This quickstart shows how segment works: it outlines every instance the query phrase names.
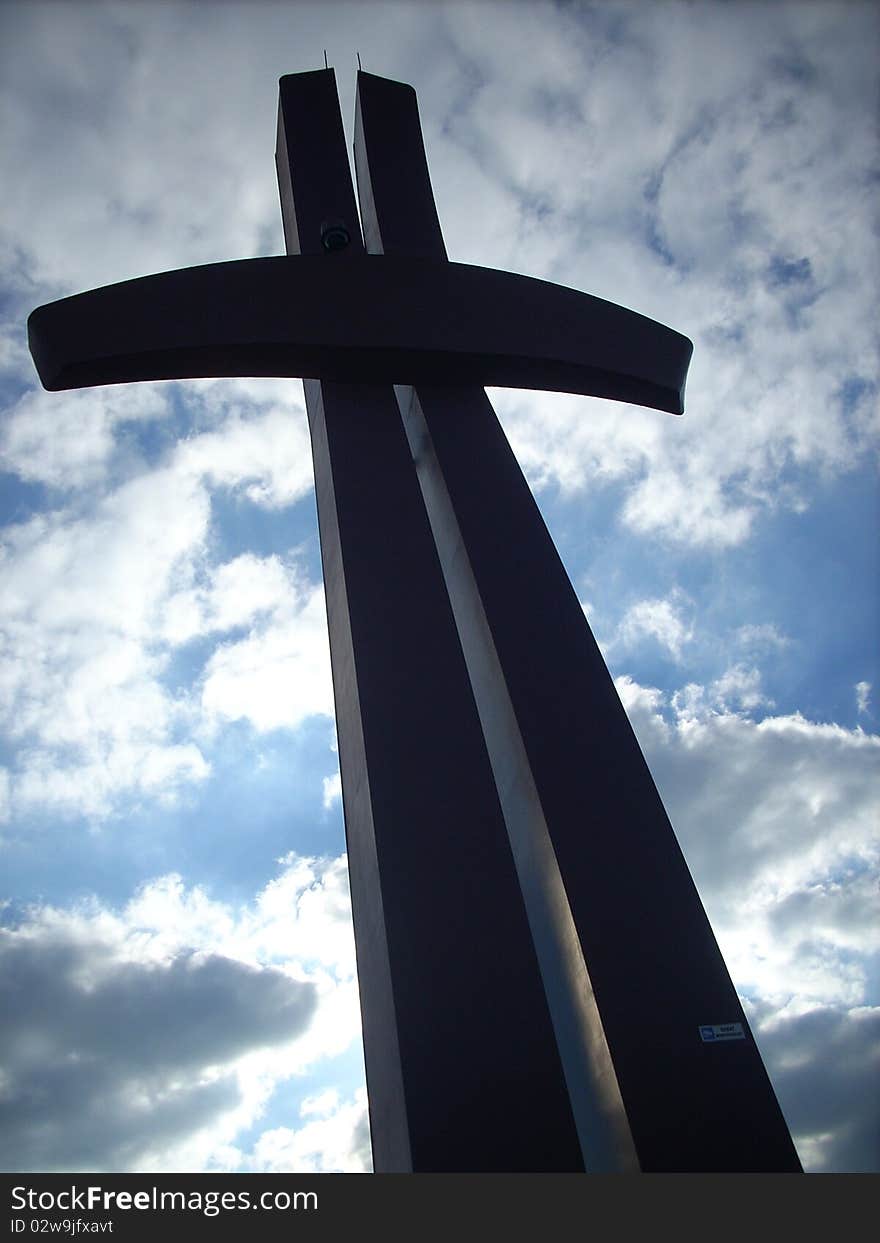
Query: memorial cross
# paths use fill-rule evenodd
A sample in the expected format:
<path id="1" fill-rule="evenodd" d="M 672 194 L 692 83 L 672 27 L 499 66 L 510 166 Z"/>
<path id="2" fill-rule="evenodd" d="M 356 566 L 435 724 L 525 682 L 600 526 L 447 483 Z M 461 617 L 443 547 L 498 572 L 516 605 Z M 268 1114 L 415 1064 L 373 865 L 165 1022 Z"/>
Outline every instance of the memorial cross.
<path id="1" fill-rule="evenodd" d="M 800 1164 L 761 1059 L 668 818 L 579 602 L 482 386 L 567 390 L 681 413 L 691 342 L 628 309 L 543 281 L 448 261 L 433 200 L 414 90 L 359 71 L 354 147 L 361 221 L 351 182 L 333 69 L 282 77 L 276 154 L 287 256 L 213 264 L 123 282 L 37 308 L 28 320 L 31 351 L 46 389 L 212 375 L 303 376 L 311 435 L 331 650 L 374 1161 L 376 1171 L 677 1171 L 798 1170 Z"/>

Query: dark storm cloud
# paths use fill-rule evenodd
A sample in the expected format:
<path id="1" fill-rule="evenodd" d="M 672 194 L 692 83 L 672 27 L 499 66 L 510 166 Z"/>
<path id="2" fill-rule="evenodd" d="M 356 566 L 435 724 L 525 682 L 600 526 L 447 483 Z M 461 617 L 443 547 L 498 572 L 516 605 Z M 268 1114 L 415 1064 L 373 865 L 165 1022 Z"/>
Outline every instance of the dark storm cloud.
<path id="1" fill-rule="evenodd" d="M 799 1148 L 814 1172 L 875 1172 L 880 1164 L 880 1009 L 847 1011 L 824 1007 L 781 1021 L 763 1034 L 762 1047 L 779 1099 Z"/>
<path id="2" fill-rule="evenodd" d="M 247 1052 L 292 1040 L 305 1030 L 316 1009 L 316 988 L 271 969 L 257 969 L 220 955 L 182 954 L 167 962 L 119 961 L 108 941 L 81 939 L 63 925 L 36 935 L 4 931 L 0 943 L 0 986 L 6 1003 L 0 1022 L 2 1077 L 0 1085 L 0 1166 L 5 1169 L 121 1169 L 208 1124 L 239 1103 L 238 1085 L 228 1065 Z"/>

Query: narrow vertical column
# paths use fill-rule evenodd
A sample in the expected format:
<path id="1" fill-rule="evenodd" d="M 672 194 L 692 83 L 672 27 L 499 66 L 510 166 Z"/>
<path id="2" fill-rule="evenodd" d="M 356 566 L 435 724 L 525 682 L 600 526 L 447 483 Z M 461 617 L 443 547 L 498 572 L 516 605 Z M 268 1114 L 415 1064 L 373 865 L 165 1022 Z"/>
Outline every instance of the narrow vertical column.
<path id="1" fill-rule="evenodd" d="M 520 469 L 483 389 L 418 385 L 396 390 L 448 588 L 516 861 L 588 1168 L 640 1168 L 646 1171 L 798 1170 L 799 1162 L 751 1033 L 663 806 L 593 636 Z M 411 244 L 414 222 L 421 221 L 421 252 L 443 257 L 413 91 L 360 73 L 356 162 L 368 248 L 398 254 Z M 724 1025 L 728 1040 L 705 1040 L 705 1030 Z M 395 111 L 395 147 L 385 140 Z M 406 219 L 394 207 L 401 201 L 411 205 Z"/>
<path id="2" fill-rule="evenodd" d="M 584 1169 L 523 903 L 455 623 L 392 387 L 308 381 L 304 385 L 311 432 L 329 628 L 375 1170 L 380 1171 L 512 1171 Z M 278 166 L 288 251 L 322 249 L 321 224 L 344 223 L 350 246 L 327 250 L 327 263 L 344 262 L 361 248 L 332 70 L 281 79 Z"/>

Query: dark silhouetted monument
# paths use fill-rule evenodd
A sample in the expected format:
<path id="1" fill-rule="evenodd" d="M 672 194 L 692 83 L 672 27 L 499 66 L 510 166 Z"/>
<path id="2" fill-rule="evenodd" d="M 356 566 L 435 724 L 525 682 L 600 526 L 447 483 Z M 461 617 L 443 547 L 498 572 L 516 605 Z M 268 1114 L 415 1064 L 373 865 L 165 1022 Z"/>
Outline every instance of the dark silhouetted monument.
<path id="1" fill-rule="evenodd" d="M 431 189 L 414 90 L 406 85 L 359 72 L 354 146 L 360 216 L 353 191 L 333 70 L 281 78 L 277 162 L 287 256 L 208 265 L 129 281 L 42 306 L 29 317 L 30 349 L 47 389 L 210 375 L 303 376 L 311 434 L 330 637 L 375 1170 L 380 1171 L 795 1171 L 800 1165 L 749 1027 L 654 783 L 570 582 L 482 385 L 572 391 L 680 413 L 692 343 L 670 329 L 613 304 L 539 280 L 448 262 Z"/>

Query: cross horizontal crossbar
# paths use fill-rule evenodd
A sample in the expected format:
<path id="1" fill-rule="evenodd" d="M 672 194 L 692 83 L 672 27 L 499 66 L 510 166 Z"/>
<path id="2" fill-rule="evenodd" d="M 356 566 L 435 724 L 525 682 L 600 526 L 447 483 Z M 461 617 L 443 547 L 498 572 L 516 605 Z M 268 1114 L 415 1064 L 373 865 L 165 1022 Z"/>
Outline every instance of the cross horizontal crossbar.
<path id="1" fill-rule="evenodd" d="M 512 273 L 447 261 L 350 254 L 261 258 L 197 266 L 109 285 L 36 308 L 28 320 L 29 344 L 44 388 L 54 390 L 136 381 L 221 376 L 287 376 L 340 381 L 454 384 L 544 389 L 620 400 L 679 414 L 683 411 L 684 384 L 693 346 L 685 336 L 631 310 L 572 289 Z"/>

